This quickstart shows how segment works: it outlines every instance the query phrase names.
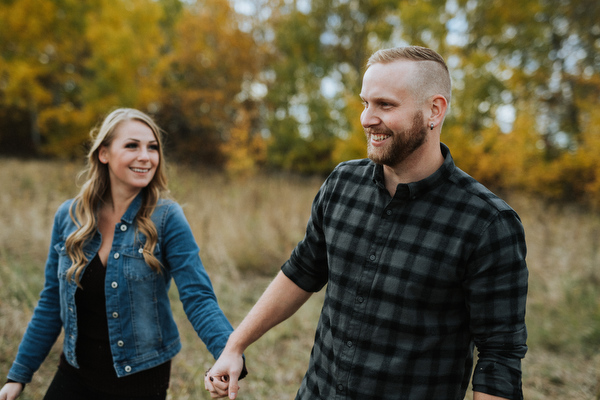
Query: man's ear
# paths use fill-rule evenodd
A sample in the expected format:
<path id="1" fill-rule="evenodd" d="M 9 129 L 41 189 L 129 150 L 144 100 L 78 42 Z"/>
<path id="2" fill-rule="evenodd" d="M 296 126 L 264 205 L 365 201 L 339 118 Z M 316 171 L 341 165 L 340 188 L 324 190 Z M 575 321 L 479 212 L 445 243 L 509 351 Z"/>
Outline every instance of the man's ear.
<path id="1" fill-rule="evenodd" d="M 430 103 L 430 107 L 429 109 L 430 113 L 428 121 L 428 125 L 432 124 L 435 126 L 439 126 L 443 121 L 448 107 L 448 103 L 445 97 L 441 95 L 435 95 L 431 98 Z"/>

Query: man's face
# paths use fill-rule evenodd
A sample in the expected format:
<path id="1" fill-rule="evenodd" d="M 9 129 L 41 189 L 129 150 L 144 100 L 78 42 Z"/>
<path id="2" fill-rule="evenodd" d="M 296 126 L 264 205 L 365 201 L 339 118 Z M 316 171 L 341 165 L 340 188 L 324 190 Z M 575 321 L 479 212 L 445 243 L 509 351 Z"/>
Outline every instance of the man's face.
<path id="1" fill-rule="evenodd" d="M 366 71 L 363 81 L 361 96 L 365 107 L 361 115 L 361 120 L 367 139 L 368 157 L 376 163 L 392 167 L 398 166 L 405 161 L 419 149 L 428 137 L 428 129 L 424 120 L 423 111 L 418 105 L 417 99 L 413 96 L 410 85 L 416 64 L 408 61 L 396 61 L 388 64 L 374 64 Z"/>

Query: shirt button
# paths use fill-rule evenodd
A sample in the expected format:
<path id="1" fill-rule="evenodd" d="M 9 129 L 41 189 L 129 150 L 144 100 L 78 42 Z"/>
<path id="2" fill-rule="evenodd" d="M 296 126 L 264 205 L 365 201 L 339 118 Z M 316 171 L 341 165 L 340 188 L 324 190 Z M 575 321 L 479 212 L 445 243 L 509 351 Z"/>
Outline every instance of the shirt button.
<path id="1" fill-rule="evenodd" d="M 124 224 L 123 223 L 120 227 L 120 229 L 123 233 L 124 232 L 128 229 L 126 225 Z"/>
<path id="2" fill-rule="evenodd" d="M 340 392 L 344 390 L 344 386 L 342 384 L 338 384 L 337 386 L 337 390 L 340 391 Z"/>
<path id="3" fill-rule="evenodd" d="M 387 211 L 386 209 L 386 213 L 389 217 L 392 213 L 392 211 L 388 209 Z"/>
<path id="4" fill-rule="evenodd" d="M 132 368 L 130 366 L 126 366 L 124 369 L 126 373 L 127 371 L 127 373 L 131 372 Z"/>
<path id="5" fill-rule="evenodd" d="M 372 261 L 374 261 L 376 258 L 377 257 L 373 254 L 369 256 L 369 259 Z"/>
<path id="6" fill-rule="evenodd" d="M 113 255 L 114 259 L 118 259 L 120 256 L 120 255 L 118 252 Z"/>
<path id="7" fill-rule="evenodd" d="M 117 343 L 118 347 L 122 347 L 124 346 L 124 342 L 121 340 L 120 339 Z"/>
<path id="8" fill-rule="evenodd" d="M 356 299 L 357 304 L 358 303 L 362 303 L 364 300 L 364 298 L 360 296 L 359 295 Z"/>
<path id="9" fill-rule="evenodd" d="M 112 315 L 113 318 L 118 318 L 119 316 L 118 312 L 113 312 Z"/>
<path id="10" fill-rule="evenodd" d="M 353 346 L 353 342 L 349 340 L 346 342 L 347 347 L 351 348 Z"/>

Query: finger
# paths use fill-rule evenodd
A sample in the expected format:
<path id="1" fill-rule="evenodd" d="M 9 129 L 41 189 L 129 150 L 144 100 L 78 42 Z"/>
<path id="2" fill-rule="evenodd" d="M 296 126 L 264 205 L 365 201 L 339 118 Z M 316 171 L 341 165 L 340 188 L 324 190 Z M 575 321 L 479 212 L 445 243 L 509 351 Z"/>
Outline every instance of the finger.
<path id="1" fill-rule="evenodd" d="M 213 386 L 211 380 L 210 382 L 210 377 L 207 375 L 205 375 L 204 380 L 205 387 L 207 391 L 213 392 L 215 390 Z"/>
<path id="2" fill-rule="evenodd" d="M 229 399 L 234 400 L 232 399 L 236 399 L 237 395 L 239 392 L 238 377 L 230 377 L 229 386 Z"/>
<path id="3" fill-rule="evenodd" d="M 218 392 L 226 394 L 228 392 L 229 384 L 228 382 L 225 382 L 219 379 L 219 377 L 214 377 L 214 380 L 211 382 L 213 386 Z"/>
<path id="4" fill-rule="evenodd" d="M 222 381 L 221 376 L 211 376 L 209 375 L 208 379 L 210 380 L 210 384 L 212 389 L 211 391 L 210 389 L 211 395 L 217 395 L 217 397 L 226 397 L 228 393 L 228 389 L 229 385 L 228 382 L 226 382 Z"/>

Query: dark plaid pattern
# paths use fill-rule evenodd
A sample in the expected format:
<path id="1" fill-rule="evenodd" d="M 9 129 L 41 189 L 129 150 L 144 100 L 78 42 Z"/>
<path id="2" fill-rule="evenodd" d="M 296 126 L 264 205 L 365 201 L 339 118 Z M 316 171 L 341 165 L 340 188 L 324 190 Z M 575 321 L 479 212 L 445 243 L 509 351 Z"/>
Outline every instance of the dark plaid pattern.
<path id="1" fill-rule="evenodd" d="M 477 346 L 479 356 L 473 379 L 474 390 L 514 399 L 521 399 L 521 360 L 526 352 L 526 330 L 524 321 L 528 274 L 525 261 L 526 249 L 523 227 L 517 214 L 503 201 L 455 166 L 447 146 L 442 145 L 445 162 L 437 172 L 423 181 L 399 186 L 393 199 L 383 185 L 383 168 L 366 159 L 342 163 L 330 175 L 315 198 L 305 237 L 282 268 L 283 272 L 305 291 L 317 291 L 327 285 L 325 299 L 307 372 L 296 399 L 375 399 L 464 399 L 473 368 L 473 348 Z"/>

